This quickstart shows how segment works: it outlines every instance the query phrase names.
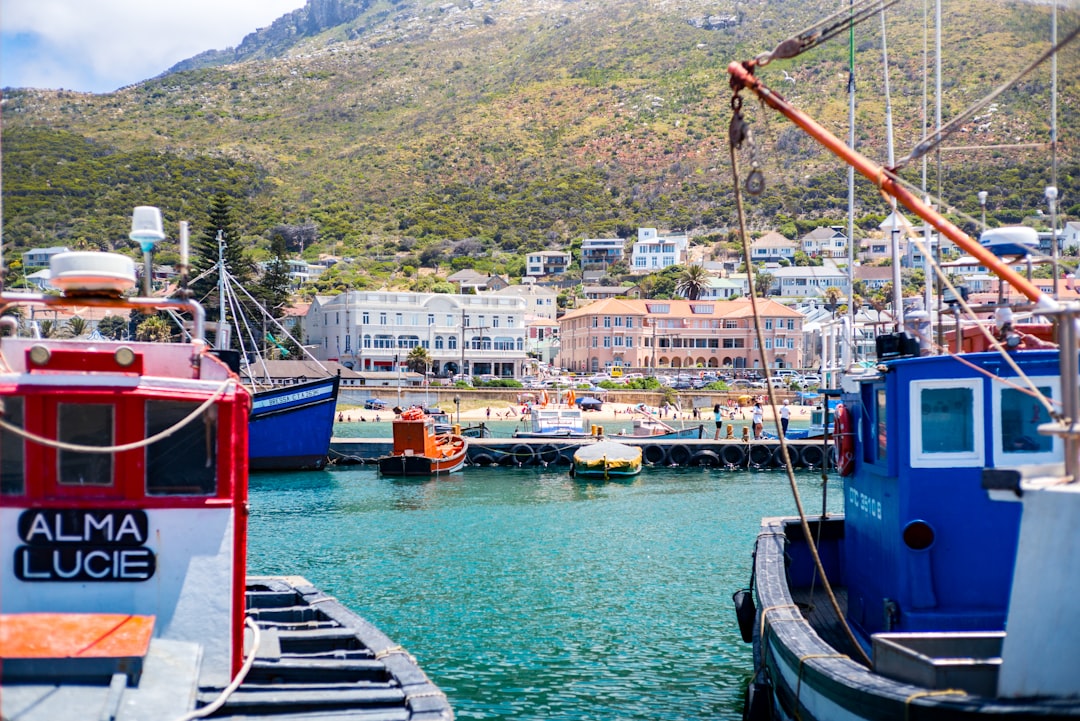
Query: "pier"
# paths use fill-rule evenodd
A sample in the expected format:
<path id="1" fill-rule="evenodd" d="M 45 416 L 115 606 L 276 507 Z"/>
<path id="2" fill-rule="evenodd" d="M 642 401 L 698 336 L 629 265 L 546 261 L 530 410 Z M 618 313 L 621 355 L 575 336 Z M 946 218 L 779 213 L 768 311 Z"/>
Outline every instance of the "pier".
<path id="1" fill-rule="evenodd" d="M 612 435 L 607 437 L 627 444 L 641 447 L 645 466 L 676 467 L 706 467 L 735 470 L 783 468 L 784 464 L 778 438 L 745 441 L 741 439 L 665 439 L 649 437 Z M 468 438 L 468 465 L 481 467 L 498 466 L 517 467 L 532 466 L 569 465 L 575 451 L 579 446 L 592 443 L 594 438 Z M 330 447 L 330 462 L 343 465 L 375 462 L 378 457 L 391 453 L 392 439 L 358 438 L 333 438 Z M 820 439 L 788 439 L 786 443 L 794 469 L 821 470 L 823 466 L 833 467 L 834 450 L 831 443 L 826 444 Z"/>

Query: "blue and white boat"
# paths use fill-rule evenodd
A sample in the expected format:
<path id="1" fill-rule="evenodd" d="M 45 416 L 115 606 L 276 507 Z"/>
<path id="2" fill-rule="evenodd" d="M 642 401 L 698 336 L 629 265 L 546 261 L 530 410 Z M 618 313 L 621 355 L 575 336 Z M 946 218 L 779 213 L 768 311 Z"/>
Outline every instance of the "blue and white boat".
<path id="1" fill-rule="evenodd" d="M 542 407 L 532 406 L 529 412 L 528 421 L 529 426 L 528 430 L 517 430 L 513 433 L 513 437 L 524 438 L 586 438 L 592 435 L 586 431 L 584 417 L 581 408 L 572 406 L 560 407 Z"/>
<path id="2" fill-rule="evenodd" d="M 728 65 L 734 91 L 747 90 L 788 118 L 1027 297 L 1037 315 L 1054 320 L 1056 346 L 1000 325 L 998 351 L 929 356 L 929 337 L 917 340 L 902 333 L 878 338 L 878 366 L 844 378 L 835 425 L 836 465 L 844 479 L 842 513 L 807 514 L 763 520 L 753 556 L 750 585 L 733 596 L 743 640 L 754 643 L 754 670 L 746 698 L 745 718 L 819 720 L 887 719 L 1080 718 L 1080 618 L 1074 609 L 1080 586 L 1080 304 L 1057 303 L 909 191 L 886 170 L 852 149 L 755 78 L 756 60 Z M 735 97 L 733 129 L 742 123 Z"/>
<path id="3" fill-rule="evenodd" d="M 1025 226 L 1007 226 L 984 230 L 979 239 L 980 244 L 996 255 L 1001 257 L 1024 256 L 1036 252 L 1039 244 L 1038 233 L 1034 228 Z"/>
<path id="4" fill-rule="evenodd" d="M 326 465 L 332 435 L 340 378 L 336 375 L 304 383 L 257 391 L 253 395 L 253 405 L 249 421 L 249 465 L 252 470 L 295 470 L 320 469 Z"/>
<path id="5" fill-rule="evenodd" d="M 325 377 L 294 383 L 279 383 L 268 377 L 258 377 L 251 362 L 245 364 L 241 359 L 263 358 L 263 349 L 254 339 L 266 337 L 283 355 L 289 352 L 267 333 L 256 334 L 245 317 L 228 318 L 226 309 L 237 310 L 245 306 L 257 308 L 264 318 L 257 326 L 275 328 L 275 332 L 295 341 L 286 329 L 264 309 L 228 271 L 224 261 L 224 239 L 219 232 L 218 293 L 222 318 L 217 322 L 216 347 L 220 356 L 242 377 L 254 397 L 249 423 L 249 468 L 258 471 L 283 470 L 318 470 L 327 465 L 339 390 L 340 377 L 327 371 L 316 359 L 310 359 L 326 373 Z M 237 329 L 235 345 L 240 346 L 240 351 L 235 350 L 232 333 L 234 323 Z M 306 353 L 300 343 L 294 344 Z"/>

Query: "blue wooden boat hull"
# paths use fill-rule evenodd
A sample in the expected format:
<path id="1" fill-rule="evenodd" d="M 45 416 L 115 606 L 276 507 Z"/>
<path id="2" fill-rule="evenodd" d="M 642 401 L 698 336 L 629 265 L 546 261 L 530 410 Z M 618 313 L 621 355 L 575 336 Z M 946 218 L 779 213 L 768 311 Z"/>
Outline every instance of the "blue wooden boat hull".
<path id="1" fill-rule="evenodd" d="M 249 466 L 251 470 L 298 470 L 321 469 L 327 462 L 339 387 L 339 378 L 335 376 L 312 382 L 255 393 L 249 423 Z"/>

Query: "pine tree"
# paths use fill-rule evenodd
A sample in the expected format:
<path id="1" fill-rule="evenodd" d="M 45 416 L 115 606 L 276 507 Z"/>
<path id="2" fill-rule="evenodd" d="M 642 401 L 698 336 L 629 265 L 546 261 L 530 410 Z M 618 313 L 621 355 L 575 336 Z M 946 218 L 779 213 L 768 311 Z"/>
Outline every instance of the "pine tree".
<path id="1" fill-rule="evenodd" d="M 271 242 L 271 259 L 266 263 L 264 271 L 257 284 L 253 289 L 253 294 L 266 309 L 276 317 L 280 315 L 280 310 L 289 303 L 291 292 L 285 240 L 282 235 L 275 235 Z"/>
<path id="2" fill-rule="evenodd" d="M 217 264 L 219 255 L 218 233 L 224 240 L 224 263 L 230 274 L 239 280 L 245 287 L 249 287 L 254 277 L 254 268 L 243 252 L 240 242 L 240 235 L 233 220 L 230 198 L 224 194 L 216 194 L 211 201 L 207 227 L 193 245 L 191 262 L 192 276 L 196 277 Z M 194 295 L 206 308 L 208 320 L 216 320 L 219 316 L 219 300 L 216 292 L 218 280 L 217 273 L 213 273 L 190 285 Z"/>

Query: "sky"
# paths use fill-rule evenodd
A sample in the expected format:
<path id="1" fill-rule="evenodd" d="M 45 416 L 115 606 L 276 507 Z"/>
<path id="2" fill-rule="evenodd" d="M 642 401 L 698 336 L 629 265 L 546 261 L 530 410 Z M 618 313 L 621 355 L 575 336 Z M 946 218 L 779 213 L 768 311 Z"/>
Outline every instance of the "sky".
<path id="1" fill-rule="evenodd" d="M 103 93 L 157 76 L 176 63 L 204 51 L 236 47 L 247 34 L 271 24 L 277 18 L 304 5 L 304 0 L 0 0 L 0 87 L 31 87 Z"/>

